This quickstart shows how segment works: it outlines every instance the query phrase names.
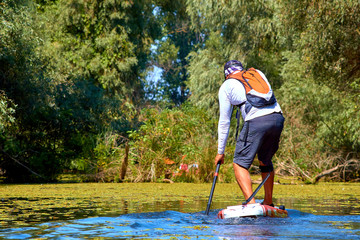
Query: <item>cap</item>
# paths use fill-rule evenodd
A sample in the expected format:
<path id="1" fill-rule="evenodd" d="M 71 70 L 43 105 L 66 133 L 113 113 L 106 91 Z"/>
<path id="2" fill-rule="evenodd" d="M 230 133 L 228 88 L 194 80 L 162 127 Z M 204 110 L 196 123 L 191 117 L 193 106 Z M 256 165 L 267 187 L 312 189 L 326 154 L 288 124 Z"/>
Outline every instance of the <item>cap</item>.
<path id="1" fill-rule="evenodd" d="M 235 71 L 240 70 L 240 71 L 243 70 L 243 66 L 241 62 L 237 60 L 231 60 L 227 62 L 224 66 L 224 73 L 225 79 L 226 79 L 228 75 L 229 75 Z"/>

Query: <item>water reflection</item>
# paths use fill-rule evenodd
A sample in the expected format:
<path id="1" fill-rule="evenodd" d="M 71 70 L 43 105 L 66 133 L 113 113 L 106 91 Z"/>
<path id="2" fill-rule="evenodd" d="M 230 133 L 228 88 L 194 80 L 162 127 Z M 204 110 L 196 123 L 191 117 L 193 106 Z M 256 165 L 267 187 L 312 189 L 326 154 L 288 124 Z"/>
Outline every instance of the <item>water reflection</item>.
<path id="1" fill-rule="evenodd" d="M 277 239 L 281 238 L 292 239 L 309 238 L 314 239 L 358 239 L 360 235 L 360 215 L 344 216 L 316 215 L 289 209 L 289 213 L 290 217 L 278 219 L 265 217 L 255 218 L 245 218 L 221 220 L 216 218 L 217 211 L 211 211 L 209 216 L 205 215 L 203 211 L 195 213 L 183 213 L 175 211 L 152 212 L 127 214 L 114 217 L 96 217 L 76 220 L 52 222 L 35 225 L 31 227 L 17 228 L 0 230 L 0 238 L 9 239 L 24 239 L 35 238 L 50 239 L 54 238 L 79 239 L 93 238 L 110 239 L 130 239 L 134 238 L 159 239 L 194 239 L 196 238 L 205 239 Z"/>

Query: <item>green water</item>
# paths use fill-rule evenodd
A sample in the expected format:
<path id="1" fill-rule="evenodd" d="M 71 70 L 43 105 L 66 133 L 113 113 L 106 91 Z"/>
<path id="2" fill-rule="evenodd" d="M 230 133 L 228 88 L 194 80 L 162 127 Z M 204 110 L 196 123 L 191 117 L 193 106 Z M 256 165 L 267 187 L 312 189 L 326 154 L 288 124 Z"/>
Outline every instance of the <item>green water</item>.
<path id="1" fill-rule="evenodd" d="M 78 183 L 76 184 L 40 184 L 18 185 L 0 185 L 0 228 L 28 227 L 41 223 L 72 220 L 93 217 L 113 217 L 127 214 L 152 212 L 173 211 L 185 213 L 192 213 L 205 211 L 210 190 L 212 184 L 202 184 L 180 183 L 171 184 L 157 183 Z M 275 184 L 274 193 L 274 204 L 283 205 L 287 208 L 318 215 L 360 215 L 360 183 L 321 183 L 317 185 L 289 184 Z M 239 204 L 244 201 L 237 184 L 227 184 L 217 183 L 211 207 L 212 210 L 226 208 L 226 206 Z M 261 189 L 255 198 L 259 199 L 264 196 Z"/>
<path id="2" fill-rule="evenodd" d="M 211 184 L 197 184 L 181 183 L 171 184 L 149 183 L 117 183 L 40 184 L 18 185 L 0 185 L 0 239 L 250 239 L 299 239 L 303 238 L 316 239 L 360 239 L 360 185 L 355 183 L 351 184 L 335 183 L 320 183 L 316 185 L 306 185 L 286 182 L 274 186 L 274 204 L 279 205 L 285 205 L 289 213 L 289 218 L 271 218 L 267 217 L 228 219 L 223 220 L 216 217 L 219 210 L 230 205 L 240 204 L 244 200 L 237 185 L 217 183 L 209 215 L 204 214 L 207 205 Z M 258 202 L 263 196 L 262 189 L 256 196 Z"/>

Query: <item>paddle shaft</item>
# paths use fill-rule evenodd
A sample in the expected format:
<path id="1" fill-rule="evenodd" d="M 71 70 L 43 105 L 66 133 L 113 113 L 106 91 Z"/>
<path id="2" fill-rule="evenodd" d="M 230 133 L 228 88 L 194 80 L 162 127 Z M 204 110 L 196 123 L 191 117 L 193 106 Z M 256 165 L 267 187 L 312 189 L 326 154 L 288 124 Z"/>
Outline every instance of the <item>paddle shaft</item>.
<path id="1" fill-rule="evenodd" d="M 266 181 L 270 176 L 270 171 L 267 176 L 265 178 L 260 184 L 249 198 L 244 202 L 241 204 L 245 205 L 249 202 L 250 202 L 260 189 L 265 183 Z"/>
<path id="2" fill-rule="evenodd" d="M 215 170 L 214 178 L 210 194 L 208 202 L 206 211 L 205 212 L 206 215 L 210 214 L 209 213 L 210 208 L 212 200 L 213 195 L 215 188 L 216 183 L 218 174 L 220 167 L 221 164 L 219 162 L 216 167 L 216 172 Z"/>

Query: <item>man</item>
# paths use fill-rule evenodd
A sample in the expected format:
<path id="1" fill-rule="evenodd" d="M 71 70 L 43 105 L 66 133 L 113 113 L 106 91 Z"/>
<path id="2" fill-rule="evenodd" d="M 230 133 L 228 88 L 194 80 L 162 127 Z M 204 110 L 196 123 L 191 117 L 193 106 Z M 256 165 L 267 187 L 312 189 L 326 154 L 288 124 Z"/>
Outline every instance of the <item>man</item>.
<path id="1" fill-rule="evenodd" d="M 225 80 L 220 88 L 219 93 L 220 115 L 218 126 L 218 153 L 215 158 L 215 165 L 224 163 L 224 156 L 225 148 L 229 132 L 230 122 L 233 106 L 241 105 L 240 109 L 244 122 L 243 126 L 237 141 L 234 155 L 233 164 L 236 180 L 246 200 L 253 194 L 249 171 L 248 171 L 257 153 L 259 161 L 261 174 L 263 179 L 270 173 L 270 176 L 264 185 L 265 193 L 263 204 L 273 206 L 272 196 L 273 192 L 274 174 L 272 159 L 278 148 L 281 133 L 283 128 L 284 120 L 281 109 L 274 96 L 274 103 L 260 107 L 255 107 L 249 104 L 246 94 L 245 86 L 238 79 L 232 78 L 243 70 L 242 63 L 236 60 L 231 60 L 225 64 L 224 68 Z M 265 81 L 271 90 L 271 88 L 265 75 L 258 70 L 256 70 Z M 255 203 L 255 198 L 248 203 Z"/>

